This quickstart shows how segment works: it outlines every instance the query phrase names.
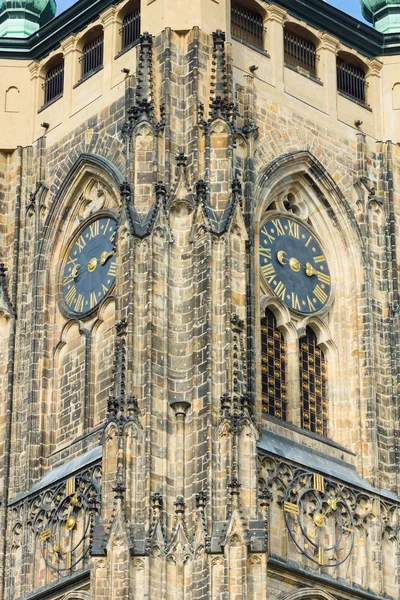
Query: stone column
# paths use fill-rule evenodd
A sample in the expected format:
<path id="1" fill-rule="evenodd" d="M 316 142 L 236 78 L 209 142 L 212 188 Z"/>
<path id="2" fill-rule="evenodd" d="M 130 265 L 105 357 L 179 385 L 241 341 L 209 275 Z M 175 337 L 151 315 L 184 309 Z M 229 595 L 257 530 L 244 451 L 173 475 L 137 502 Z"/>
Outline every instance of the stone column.
<path id="1" fill-rule="evenodd" d="M 279 90 L 284 91 L 284 24 L 287 19 L 287 12 L 275 5 L 271 5 L 268 10 L 268 17 L 266 21 L 268 41 L 268 45 L 271 54 L 273 78 L 273 85 Z"/>
<path id="2" fill-rule="evenodd" d="M 70 117 L 72 110 L 72 93 L 73 87 L 79 78 L 78 69 L 78 58 L 76 50 L 76 36 L 72 35 L 63 41 L 61 46 L 64 56 L 64 77 L 63 106 L 62 114 L 66 117 Z"/>
<path id="3" fill-rule="evenodd" d="M 111 87 L 114 67 L 114 57 L 117 53 L 116 38 L 118 34 L 118 29 L 116 26 L 116 21 L 117 9 L 115 6 L 111 6 L 100 16 L 104 27 L 104 47 L 103 64 L 104 66 L 103 81 L 107 90 Z"/>
<path id="4" fill-rule="evenodd" d="M 332 118 L 337 119 L 337 75 L 336 58 L 339 47 L 339 43 L 337 39 L 324 32 L 321 37 L 322 41 L 321 50 L 321 56 L 320 77 L 324 85 L 325 91 L 325 110 Z"/>
<path id="5" fill-rule="evenodd" d="M 382 96 L 381 89 L 382 85 L 381 72 L 383 66 L 382 62 L 377 59 L 371 59 L 369 62 L 369 72 L 367 73 L 366 80 L 368 85 L 366 93 L 366 101 L 370 106 L 374 115 L 374 121 L 375 135 L 376 139 L 381 139 L 381 134 L 383 126 Z"/>

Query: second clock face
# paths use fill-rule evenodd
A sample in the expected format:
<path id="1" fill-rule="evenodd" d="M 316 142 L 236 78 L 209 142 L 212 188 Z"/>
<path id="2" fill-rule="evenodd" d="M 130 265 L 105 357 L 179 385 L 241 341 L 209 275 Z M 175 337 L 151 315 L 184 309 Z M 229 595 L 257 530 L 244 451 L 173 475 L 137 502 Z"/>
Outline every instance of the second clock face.
<path id="1" fill-rule="evenodd" d="M 62 276 L 62 296 L 68 312 L 80 316 L 87 314 L 92 311 L 107 294 L 115 280 L 116 272 L 115 239 L 117 222 L 113 217 L 104 216 L 89 223 L 74 239 L 64 264 Z"/>
<path id="2" fill-rule="evenodd" d="M 273 292 L 293 311 L 303 314 L 312 314 L 324 308 L 330 298 L 331 290 L 331 283 L 330 272 L 324 252 L 320 244 L 310 229 L 306 226 L 290 216 L 275 216 L 266 221 L 260 230 L 260 247 L 259 252 L 261 273 Z"/>

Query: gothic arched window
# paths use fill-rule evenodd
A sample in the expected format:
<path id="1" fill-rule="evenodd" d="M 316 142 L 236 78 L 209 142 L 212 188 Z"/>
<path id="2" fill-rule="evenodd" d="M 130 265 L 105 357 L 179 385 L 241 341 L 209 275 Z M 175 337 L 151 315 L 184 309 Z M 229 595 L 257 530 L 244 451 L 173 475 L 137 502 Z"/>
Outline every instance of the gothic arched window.
<path id="1" fill-rule="evenodd" d="M 262 370 L 262 411 L 279 419 L 286 420 L 287 414 L 286 360 L 286 347 L 282 333 L 278 330 L 275 315 L 268 308 L 261 322 Z"/>
<path id="2" fill-rule="evenodd" d="M 300 379 L 301 421 L 301 427 L 315 433 L 326 436 L 327 432 L 327 362 L 324 354 L 317 344 L 316 335 L 310 327 L 306 327 L 306 335 L 299 339 Z"/>

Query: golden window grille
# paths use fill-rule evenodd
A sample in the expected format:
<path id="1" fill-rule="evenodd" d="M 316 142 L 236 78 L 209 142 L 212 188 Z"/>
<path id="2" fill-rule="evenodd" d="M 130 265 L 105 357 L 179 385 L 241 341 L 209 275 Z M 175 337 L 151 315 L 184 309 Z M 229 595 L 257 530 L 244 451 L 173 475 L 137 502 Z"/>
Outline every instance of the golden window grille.
<path id="1" fill-rule="evenodd" d="M 306 335 L 299 340 L 300 376 L 301 421 L 302 427 L 307 430 L 325 436 L 327 435 L 327 361 L 322 351 L 317 345 L 316 337 L 311 328 L 307 328 Z"/>
<path id="2" fill-rule="evenodd" d="M 286 420 L 287 416 L 287 394 L 286 371 L 286 347 L 283 336 L 278 329 L 275 317 L 271 311 L 267 309 L 265 314 L 265 318 L 261 319 L 262 364 L 261 366 L 262 374 L 262 411 L 279 419 Z"/>

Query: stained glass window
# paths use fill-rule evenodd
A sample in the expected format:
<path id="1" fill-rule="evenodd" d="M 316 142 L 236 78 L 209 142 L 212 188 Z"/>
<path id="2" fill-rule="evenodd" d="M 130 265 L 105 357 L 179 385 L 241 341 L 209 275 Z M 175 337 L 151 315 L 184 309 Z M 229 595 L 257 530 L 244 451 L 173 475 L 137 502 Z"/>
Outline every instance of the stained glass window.
<path id="1" fill-rule="evenodd" d="M 299 339 L 300 375 L 301 420 L 301 422 L 303 428 L 315 433 L 326 436 L 327 434 L 327 362 L 322 351 L 317 345 L 316 337 L 312 329 L 308 327 L 306 331 L 306 335 Z"/>
<path id="2" fill-rule="evenodd" d="M 275 316 L 268 308 L 265 313 L 265 317 L 261 321 L 262 355 L 262 409 L 265 413 L 283 420 L 287 418 L 286 354 L 286 347 L 282 333 L 278 330 Z"/>

